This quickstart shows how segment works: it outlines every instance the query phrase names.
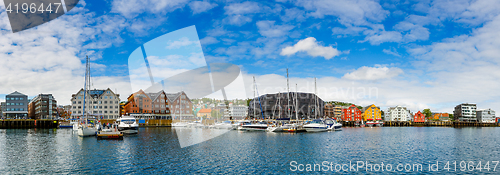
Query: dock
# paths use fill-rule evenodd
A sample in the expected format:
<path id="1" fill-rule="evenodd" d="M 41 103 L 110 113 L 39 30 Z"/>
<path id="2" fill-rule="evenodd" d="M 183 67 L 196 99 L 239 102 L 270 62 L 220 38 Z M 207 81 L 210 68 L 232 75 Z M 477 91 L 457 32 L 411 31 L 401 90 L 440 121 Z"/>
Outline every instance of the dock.
<path id="1" fill-rule="evenodd" d="M 0 129 L 14 129 L 33 128 L 57 128 L 59 124 L 58 120 L 48 120 L 40 119 L 36 120 L 32 119 L 2 119 L 4 120 L 0 120 Z"/>
<path id="2" fill-rule="evenodd" d="M 476 122 L 454 121 L 433 121 L 421 122 L 401 121 L 384 121 L 384 127 L 458 127 L 500 127 L 500 123 L 487 123 Z M 341 121 L 342 125 L 345 127 L 353 127 L 355 126 L 355 122 L 349 121 Z"/>

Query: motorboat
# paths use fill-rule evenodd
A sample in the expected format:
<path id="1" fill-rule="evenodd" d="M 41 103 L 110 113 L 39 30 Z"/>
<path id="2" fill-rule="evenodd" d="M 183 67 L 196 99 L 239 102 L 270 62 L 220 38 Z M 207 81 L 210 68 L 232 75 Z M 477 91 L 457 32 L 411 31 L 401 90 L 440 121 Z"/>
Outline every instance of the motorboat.
<path id="1" fill-rule="evenodd" d="M 232 129 L 235 130 L 245 130 L 241 127 L 244 125 L 252 124 L 251 123 L 251 122 L 246 120 L 242 120 L 237 122 L 233 124 L 232 125 Z"/>
<path id="2" fill-rule="evenodd" d="M 326 125 L 324 121 L 320 119 L 316 119 L 307 124 L 303 125 L 303 128 L 308 132 L 320 132 L 327 131 L 328 129 L 328 125 Z"/>
<path id="3" fill-rule="evenodd" d="M 139 126 L 136 120 L 133 116 L 123 116 L 115 121 L 119 122 L 118 123 L 117 130 L 125 134 L 137 134 L 138 132 L 138 128 Z"/>
<path id="4" fill-rule="evenodd" d="M 337 122 L 335 119 L 325 119 L 324 122 L 328 127 L 328 130 L 330 131 L 334 130 L 332 131 L 336 131 L 341 130 L 342 124 Z"/>
<path id="5" fill-rule="evenodd" d="M 240 130 L 251 131 L 266 131 L 269 126 L 269 124 L 268 123 L 264 121 L 259 121 L 261 122 L 246 124 L 241 126 L 242 129 Z"/>

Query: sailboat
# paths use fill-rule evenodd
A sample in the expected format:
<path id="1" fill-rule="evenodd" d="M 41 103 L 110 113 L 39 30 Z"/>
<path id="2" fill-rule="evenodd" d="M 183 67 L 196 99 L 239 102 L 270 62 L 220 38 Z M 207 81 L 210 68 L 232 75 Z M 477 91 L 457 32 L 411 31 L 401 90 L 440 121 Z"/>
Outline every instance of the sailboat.
<path id="1" fill-rule="evenodd" d="M 250 131 L 265 131 L 268 129 L 269 125 L 268 123 L 264 121 L 261 121 L 259 122 L 247 124 L 243 124 L 241 127 L 241 130 Z M 255 79 L 255 77 L 253 77 L 254 83 L 254 118 L 255 116 L 255 99 L 256 101 L 255 97 L 255 93 L 257 89 Z M 261 110 L 262 118 L 264 119 L 263 111 L 262 110 L 262 106 L 261 106 Z M 259 99 L 259 105 L 262 105 L 260 103 L 260 97 Z"/>
<path id="2" fill-rule="evenodd" d="M 90 136 L 95 136 L 97 131 L 97 130 L 88 120 L 89 112 L 85 110 L 89 110 L 86 107 L 88 98 L 90 98 L 88 91 L 90 90 L 90 62 L 88 56 L 86 58 L 86 63 L 85 82 L 84 92 L 83 109 L 82 122 L 81 120 L 82 125 L 78 127 L 77 131 L 79 136 L 83 137 Z"/>
<path id="3" fill-rule="evenodd" d="M 326 131 L 330 128 L 329 127 L 325 121 L 320 119 L 316 119 L 318 115 L 318 100 L 316 94 L 316 77 L 315 80 L 315 102 L 314 117 L 315 119 L 310 123 L 303 126 L 304 129 L 308 132 L 317 132 Z"/>

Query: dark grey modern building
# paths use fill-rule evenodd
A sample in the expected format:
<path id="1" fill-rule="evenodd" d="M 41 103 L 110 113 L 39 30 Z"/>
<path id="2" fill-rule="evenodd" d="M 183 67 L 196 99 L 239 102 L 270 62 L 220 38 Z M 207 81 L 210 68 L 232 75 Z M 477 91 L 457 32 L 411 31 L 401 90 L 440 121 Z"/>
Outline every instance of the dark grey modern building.
<path id="1" fill-rule="evenodd" d="M 4 112 L 4 116 L 7 118 L 27 118 L 28 116 L 28 96 L 19 92 L 16 91 L 12 93 L 7 95 L 6 96 L 6 104 Z"/>
<path id="2" fill-rule="evenodd" d="M 296 107 L 297 105 L 298 117 L 300 119 L 308 119 L 321 118 L 324 113 L 324 103 L 322 99 L 312 93 L 294 92 L 290 92 L 288 96 L 288 93 L 270 94 L 266 94 L 259 97 L 253 99 L 249 102 L 248 115 L 251 118 L 280 118 L 285 118 L 296 119 Z M 281 114 L 279 113 L 281 108 Z"/>

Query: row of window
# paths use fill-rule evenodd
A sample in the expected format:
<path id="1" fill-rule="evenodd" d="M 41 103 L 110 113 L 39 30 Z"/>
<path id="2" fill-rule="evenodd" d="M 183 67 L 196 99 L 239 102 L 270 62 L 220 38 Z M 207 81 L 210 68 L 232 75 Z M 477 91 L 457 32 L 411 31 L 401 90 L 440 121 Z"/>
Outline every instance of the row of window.
<path id="1" fill-rule="evenodd" d="M 103 109 L 103 106 L 93 106 L 94 109 L 100 108 L 98 109 Z M 104 106 L 104 109 L 108 109 L 108 106 Z M 71 108 L 76 109 L 77 107 L 77 106 L 74 106 Z M 78 110 L 79 109 L 83 108 L 81 107 L 83 106 L 78 106 Z M 118 109 L 119 107 L 120 106 L 115 106 L 115 109 Z M 114 108 L 112 107 L 114 106 L 109 106 L 110 109 Z"/>
<path id="2" fill-rule="evenodd" d="M 24 111 L 24 108 L 7 108 L 6 111 Z"/>
<path id="3" fill-rule="evenodd" d="M 24 103 L 6 103 L 6 105 L 24 105 Z"/>
<path id="4" fill-rule="evenodd" d="M 24 98 L 22 97 L 17 97 L 13 98 L 6 98 L 6 100 L 24 100 Z"/>
<path id="5" fill-rule="evenodd" d="M 94 114 L 102 114 L 104 112 L 106 115 L 108 112 L 108 111 L 90 111 Z M 80 114 L 83 112 L 81 111 L 73 111 L 74 114 L 78 114 L 76 113 Z M 114 111 L 115 115 L 116 114 L 120 113 L 118 111 Z M 110 112 L 108 113 L 113 113 L 113 111 L 109 111 Z"/>
<path id="6" fill-rule="evenodd" d="M 100 101 L 94 101 L 93 104 L 103 104 L 103 103 L 104 102 L 104 104 L 107 104 L 108 104 L 108 101 Z M 77 103 L 77 101 L 73 101 L 73 104 L 79 103 L 77 104 L 82 104 L 82 101 L 78 101 Z M 113 103 L 113 101 L 109 101 L 109 104 L 114 104 Z M 115 104 L 118 104 L 118 101 L 115 101 Z M 92 104 L 92 100 L 90 103 Z"/>

